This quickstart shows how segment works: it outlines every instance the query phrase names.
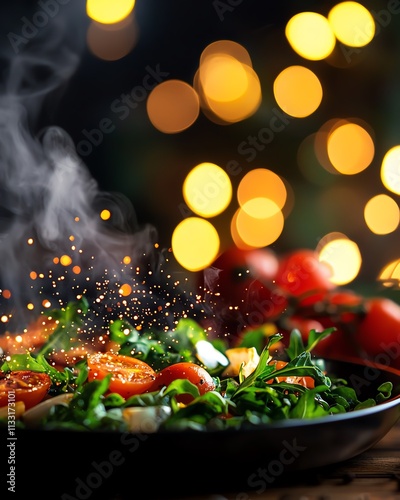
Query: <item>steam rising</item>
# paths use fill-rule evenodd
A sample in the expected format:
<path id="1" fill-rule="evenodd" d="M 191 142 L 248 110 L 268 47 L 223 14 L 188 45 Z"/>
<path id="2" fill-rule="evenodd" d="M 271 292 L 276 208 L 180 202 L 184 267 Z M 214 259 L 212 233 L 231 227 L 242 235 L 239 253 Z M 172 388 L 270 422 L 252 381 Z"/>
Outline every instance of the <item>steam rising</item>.
<path id="1" fill-rule="evenodd" d="M 46 107 L 57 105 L 56 101 L 79 65 L 81 47 L 72 47 L 67 34 L 72 31 L 67 18 L 60 14 L 17 54 L 13 53 L 7 56 L 7 66 L 0 97 L 0 290 L 11 290 L 11 301 L 0 296 L 1 314 L 8 314 L 14 329 L 23 328 L 28 320 L 27 303 L 33 304 L 36 316 L 44 298 L 51 298 L 53 307 L 65 304 L 80 294 L 90 294 L 97 308 L 96 315 L 101 316 L 101 310 L 121 314 L 149 316 L 149 324 L 153 321 L 154 311 L 161 311 L 163 321 L 173 322 L 174 315 L 165 314 L 166 303 L 178 305 L 180 310 L 193 306 L 193 300 L 174 293 L 162 268 L 165 262 L 163 252 L 155 253 L 156 230 L 150 226 L 138 227 L 131 203 L 121 195 L 100 192 L 97 183 L 77 154 L 72 139 L 66 131 L 55 125 L 34 132 L 39 116 Z M 77 275 L 54 263 L 54 259 L 65 254 L 72 255 L 73 262 L 83 271 Z M 118 293 L 118 288 L 122 281 L 130 283 L 135 292 L 132 301 L 122 300 Z M 99 218 L 99 206 L 111 210 L 113 223 L 108 224 Z M 131 266 L 120 265 L 124 255 L 131 258 Z M 31 281 L 30 272 L 35 272 L 42 279 Z M 74 17 L 73 30 L 77 29 L 77 21 Z"/>

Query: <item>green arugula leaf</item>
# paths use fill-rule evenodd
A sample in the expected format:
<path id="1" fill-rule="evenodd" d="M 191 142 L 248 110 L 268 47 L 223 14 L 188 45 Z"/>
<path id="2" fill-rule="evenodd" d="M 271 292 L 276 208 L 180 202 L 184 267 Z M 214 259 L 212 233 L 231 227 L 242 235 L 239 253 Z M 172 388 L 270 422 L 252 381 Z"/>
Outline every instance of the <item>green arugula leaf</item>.
<path id="1" fill-rule="evenodd" d="M 73 302 L 69 302 L 66 307 L 49 311 L 46 314 L 56 319 L 58 323 L 55 329 L 49 337 L 47 341 L 42 345 L 37 354 L 46 356 L 55 350 L 68 350 L 77 338 L 79 329 L 83 324 L 83 317 L 88 312 L 89 306 L 88 300 L 84 296 L 80 300 Z"/>
<path id="2" fill-rule="evenodd" d="M 321 332 L 318 332 L 314 329 L 310 330 L 307 340 L 306 344 L 304 344 L 302 336 L 298 329 L 293 329 L 290 334 L 289 341 L 289 346 L 285 350 L 288 357 L 291 360 L 295 358 L 300 354 L 305 351 L 311 352 L 319 342 L 333 333 L 337 329 L 333 327 L 325 329 Z"/>

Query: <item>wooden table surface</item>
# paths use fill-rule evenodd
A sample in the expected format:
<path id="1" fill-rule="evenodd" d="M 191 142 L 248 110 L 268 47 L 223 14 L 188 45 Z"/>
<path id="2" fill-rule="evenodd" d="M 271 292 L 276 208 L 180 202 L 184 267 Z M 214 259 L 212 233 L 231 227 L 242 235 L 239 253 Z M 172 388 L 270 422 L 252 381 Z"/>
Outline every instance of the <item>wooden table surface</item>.
<path id="1" fill-rule="evenodd" d="M 379 443 L 365 452 L 345 462 L 315 470 L 311 473 L 303 472 L 298 475 L 280 479 L 279 483 L 270 485 L 265 491 L 246 490 L 238 492 L 217 491 L 206 495 L 194 495 L 175 497 L 179 500 L 300 500 L 385 500 L 400 499 L 400 420 Z"/>

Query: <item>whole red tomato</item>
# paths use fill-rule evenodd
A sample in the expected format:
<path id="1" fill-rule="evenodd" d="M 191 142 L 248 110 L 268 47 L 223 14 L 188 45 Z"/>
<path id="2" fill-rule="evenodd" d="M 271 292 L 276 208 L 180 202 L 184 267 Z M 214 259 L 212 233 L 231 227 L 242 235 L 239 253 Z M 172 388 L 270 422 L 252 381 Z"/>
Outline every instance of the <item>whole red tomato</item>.
<path id="1" fill-rule="evenodd" d="M 244 328 L 258 326 L 279 316 L 287 306 L 287 299 L 273 283 L 278 266 L 278 256 L 269 248 L 244 250 L 235 247 L 231 247 L 220 255 L 215 261 L 210 268 L 205 271 L 205 290 L 210 293 L 210 299 L 214 304 L 215 313 L 221 320 L 221 324 L 237 330 L 230 333 L 237 333 Z"/>
<path id="2" fill-rule="evenodd" d="M 317 299 L 322 298 L 326 291 L 334 289 L 336 285 L 330 280 L 332 273 L 330 267 L 325 263 L 319 260 L 318 252 L 310 249 L 301 248 L 282 255 L 279 260 L 279 265 L 276 274 L 276 285 L 290 295 L 304 301 L 308 299 L 311 303 Z"/>
<path id="3" fill-rule="evenodd" d="M 355 334 L 355 340 L 368 357 L 372 357 L 374 361 L 384 364 L 400 368 L 400 305 L 388 298 L 382 297 L 372 297 L 365 300 L 365 314 L 358 327 Z"/>

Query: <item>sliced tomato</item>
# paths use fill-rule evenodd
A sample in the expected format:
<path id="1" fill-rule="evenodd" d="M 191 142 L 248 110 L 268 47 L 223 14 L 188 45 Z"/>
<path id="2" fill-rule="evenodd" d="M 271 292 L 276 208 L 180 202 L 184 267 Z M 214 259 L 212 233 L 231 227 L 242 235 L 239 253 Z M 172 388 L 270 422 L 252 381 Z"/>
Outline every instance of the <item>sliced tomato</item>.
<path id="1" fill-rule="evenodd" d="M 301 385 L 307 388 L 314 388 L 315 384 L 314 379 L 309 376 L 294 376 L 292 377 L 288 376 L 286 377 L 276 377 L 274 379 L 277 383 L 282 382 Z M 276 369 L 279 370 L 283 368 L 287 365 L 287 361 L 277 360 L 279 361 L 274 360 L 269 364 L 275 364 Z M 266 382 L 270 384 L 274 381 L 270 380 Z"/>
<path id="2" fill-rule="evenodd" d="M 29 409 L 42 401 L 47 394 L 51 386 L 51 380 L 48 374 L 44 373 L 36 372 L 29 370 L 20 370 L 7 373 L 0 373 L 0 407 L 5 406 L 11 402 L 22 401 L 25 405 L 25 409 Z"/>
<path id="3" fill-rule="evenodd" d="M 117 393 L 125 398 L 146 392 L 152 385 L 156 378 L 156 373 L 150 365 L 143 361 L 126 355 L 117 354 L 109 352 L 103 353 L 99 352 L 94 354 L 88 354 L 87 361 L 89 370 L 88 377 L 89 381 L 104 379 L 108 374 L 111 374 L 111 379 L 108 391 Z"/>
<path id="4" fill-rule="evenodd" d="M 0 337 L 0 349 L 2 349 L 4 353 L 10 354 L 25 353 L 28 349 L 32 350 L 43 345 L 57 326 L 57 322 L 53 319 L 45 316 L 40 316 L 29 324 L 24 332 L 12 333 L 7 333 L 1 336 Z"/>
<path id="5" fill-rule="evenodd" d="M 159 372 L 153 385 L 150 389 L 150 392 L 160 390 L 164 387 L 166 387 L 173 381 L 179 379 L 186 379 L 198 387 L 200 395 L 215 389 L 215 384 L 211 375 L 202 366 L 189 362 L 180 362 L 166 367 Z M 189 394 L 179 394 L 176 399 L 179 402 L 186 404 L 190 403 L 193 399 L 193 396 Z"/>

